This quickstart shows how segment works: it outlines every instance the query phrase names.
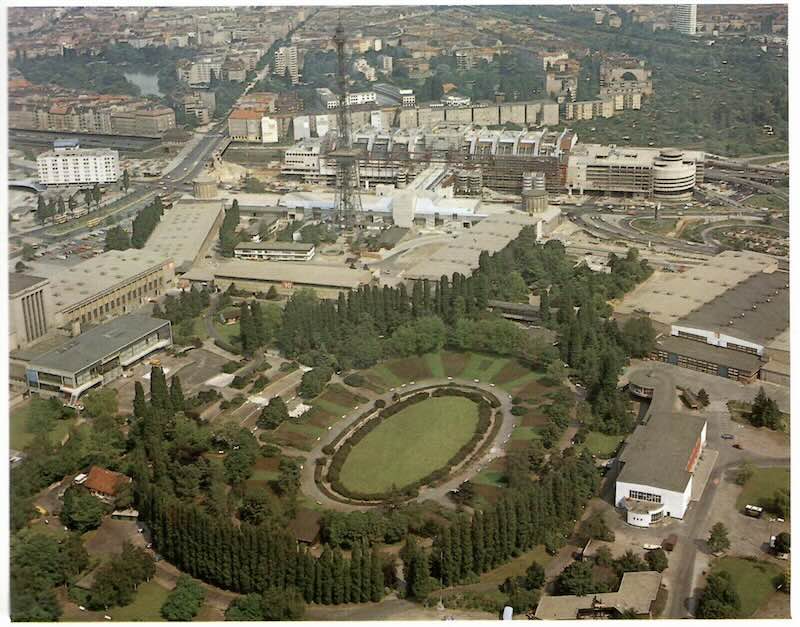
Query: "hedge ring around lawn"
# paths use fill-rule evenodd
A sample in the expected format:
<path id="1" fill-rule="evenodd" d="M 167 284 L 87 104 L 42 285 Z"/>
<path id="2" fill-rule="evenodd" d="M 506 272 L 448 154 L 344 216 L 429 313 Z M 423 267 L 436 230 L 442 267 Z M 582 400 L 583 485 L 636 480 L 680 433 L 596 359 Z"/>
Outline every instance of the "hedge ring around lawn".
<path id="1" fill-rule="evenodd" d="M 489 431 L 495 416 L 494 425 L 503 418 L 494 414 L 501 404 L 494 395 L 472 386 L 451 383 L 446 385 L 430 386 L 413 392 L 374 413 L 377 408 L 364 413 L 358 419 L 374 414 L 349 435 L 339 438 L 330 444 L 337 447 L 325 474 L 321 465 L 315 473 L 315 479 L 321 491 L 330 498 L 348 504 L 379 505 L 388 500 L 409 500 L 418 496 L 420 488 L 440 483 L 449 477 L 453 469 L 469 458 L 485 451 L 485 447 L 479 445 Z M 429 399 L 447 396 L 457 396 L 469 399 L 478 405 L 478 420 L 472 437 L 444 465 L 425 476 L 396 490 L 379 493 L 363 493 L 351 490 L 341 483 L 339 473 L 352 449 L 365 437 L 385 420 L 411 406 Z M 322 480 L 324 473 L 327 485 Z"/>

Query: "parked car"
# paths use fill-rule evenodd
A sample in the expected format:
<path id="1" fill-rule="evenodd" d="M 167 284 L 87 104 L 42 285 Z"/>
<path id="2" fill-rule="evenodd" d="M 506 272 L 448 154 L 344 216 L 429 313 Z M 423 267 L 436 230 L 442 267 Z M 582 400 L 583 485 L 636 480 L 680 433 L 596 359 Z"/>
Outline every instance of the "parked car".
<path id="1" fill-rule="evenodd" d="M 735 439 L 735 436 L 731 434 L 727 433 L 721 435 L 721 439 L 727 440 L 731 440 Z"/>

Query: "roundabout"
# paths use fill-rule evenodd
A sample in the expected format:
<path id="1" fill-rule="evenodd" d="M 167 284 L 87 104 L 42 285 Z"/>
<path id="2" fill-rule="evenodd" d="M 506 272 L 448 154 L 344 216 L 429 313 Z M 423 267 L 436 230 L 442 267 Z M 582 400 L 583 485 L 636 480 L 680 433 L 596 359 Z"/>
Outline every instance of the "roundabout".
<path id="1" fill-rule="evenodd" d="M 322 438 L 310 452 L 302 470 L 302 491 L 320 506 L 340 511 L 363 510 L 390 502 L 435 500 L 449 507 L 456 506 L 445 497 L 494 458 L 504 454 L 503 446 L 508 440 L 517 420 L 510 412 L 511 400 L 508 393 L 491 385 L 462 380 L 442 379 L 404 385 L 401 390 L 386 392 L 367 407 L 348 415 Z"/>

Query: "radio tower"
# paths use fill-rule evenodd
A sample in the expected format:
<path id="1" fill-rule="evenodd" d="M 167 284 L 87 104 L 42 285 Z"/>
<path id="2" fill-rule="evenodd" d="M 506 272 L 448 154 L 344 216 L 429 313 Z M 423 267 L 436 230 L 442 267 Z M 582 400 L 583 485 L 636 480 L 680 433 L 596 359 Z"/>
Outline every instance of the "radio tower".
<path id="1" fill-rule="evenodd" d="M 352 148 L 351 127 L 351 118 L 349 105 L 345 49 L 346 38 L 340 16 L 333 39 L 336 45 L 338 62 L 337 67 L 338 104 L 337 113 L 337 136 L 336 148 L 330 155 L 337 163 L 337 181 L 335 205 L 336 220 L 350 230 L 360 218 L 362 208 L 359 189 L 358 159 L 360 152 Z"/>

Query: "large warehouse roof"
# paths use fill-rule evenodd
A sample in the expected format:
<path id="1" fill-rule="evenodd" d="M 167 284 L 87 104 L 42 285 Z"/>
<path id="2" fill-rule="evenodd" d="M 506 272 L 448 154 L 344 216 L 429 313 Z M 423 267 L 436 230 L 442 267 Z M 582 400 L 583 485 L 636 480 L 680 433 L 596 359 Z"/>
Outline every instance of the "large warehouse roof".
<path id="1" fill-rule="evenodd" d="M 90 329 L 53 350 L 33 358 L 29 368 L 33 370 L 58 371 L 69 373 L 77 373 L 100 361 L 142 338 L 170 324 L 169 321 L 142 315 L 127 315 Z"/>
<path id="2" fill-rule="evenodd" d="M 615 310 L 618 314 L 647 313 L 656 321 L 666 325 L 670 325 L 757 273 L 773 271 L 777 269 L 777 261 L 773 257 L 759 253 L 726 251 L 682 273 L 672 273 L 656 272 L 649 279 L 627 294 Z"/>
<path id="3" fill-rule="evenodd" d="M 760 272 L 751 276 L 675 322 L 676 325 L 720 333 L 764 345 L 785 331 L 789 325 L 789 274 L 781 271 L 769 273 Z"/>
<path id="4" fill-rule="evenodd" d="M 691 475 L 687 468 L 692 454 L 706 421 L 701 418 L 683 414 L 661 413 L 652 413 L 647 422 L 638 426 L 628 439 L 620 459 L 625 464 L 616 481 L 657 487 L 666 490 L 678 492 L 684 492 Z"/>
<path id="5" fill-rule="evenodd" d="M 182 200 L 166 211 L 145 245 L 144 250 L 171 257 L 178 266 L 187 263 L 194 263 L 202 247 L 224 210 L 224 204 L 222 200 L 199 201 L 186 201 Z"/>
<path id="6" fill-rule="evenodd" d="M 124 251 L 109 251 L 66 269 L 51 278 L 51 285 L 53 300 L 56 311 L 65 311 L 82 302 L 130 281 L 137 276 L 148 272 L 171 261 L 169 254 L 150 252 L 146 250 L 131 249 Z"/>

